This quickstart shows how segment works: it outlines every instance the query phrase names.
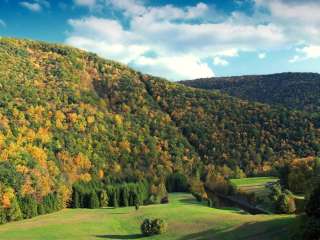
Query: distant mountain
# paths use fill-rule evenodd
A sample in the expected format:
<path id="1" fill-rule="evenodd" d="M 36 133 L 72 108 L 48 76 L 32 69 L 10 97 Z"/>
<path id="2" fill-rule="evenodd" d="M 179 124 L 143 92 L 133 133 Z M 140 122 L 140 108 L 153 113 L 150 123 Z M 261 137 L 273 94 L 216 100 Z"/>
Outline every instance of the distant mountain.
<path id="1" fill-rule="evenodd" d="M 191 87 L 212 90 L 219 90 L 225 93 L 251 101 L 256 101 L 272 105 L 281 105 L 291 109 L 297 109 L 314 112 L 315 111 L 320 111 L 320 74 L 314 73 L 280 73 L 282 74 L 262 75 L 257 75 L 233 77 L 225 77 L 209 78 L 186 81 L 182 81 L 181 83 Z"/>
<path id="2" fill-rule="evenodd" d="M 272 167 L 284 159 L 316 155 L 320 150 L 319 116 L 244 100 L 221 93 L 192 88 L 140 73 L 118 63 L 100 58 L 94 54 L 64 46 L 32 41 L 0 38 L 0 222 L 17 220 L 20 207 L 25 218 L 34 216 L 23 206 L 35 206 L 37 213 L 46 213 L 45 207 L 56 210 L 66 206 L 71 197 L 72 186 L 79 182 L 113 184 L 145 180 L 149 183 L 158 186 L 165 181 L 170 174 L 178 172 L 190 178 L 201 176 L 207 165 L 224 166 L 235 172 L 239 167 L 251 175 L 271 171 Z"/>

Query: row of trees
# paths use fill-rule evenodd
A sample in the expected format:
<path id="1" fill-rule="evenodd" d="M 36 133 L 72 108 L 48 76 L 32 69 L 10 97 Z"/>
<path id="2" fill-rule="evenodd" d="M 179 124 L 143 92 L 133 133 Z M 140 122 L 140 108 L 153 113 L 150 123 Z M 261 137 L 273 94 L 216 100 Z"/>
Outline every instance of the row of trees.
<path id="1" fill-rule="evenodd" d="M 41 202 L 37 202 L 32 196 L 28 196 L 20 198 L 15 197 L 12 189 L 7 189 L 0 194 L 1 198 L 0 215 L 0 224 L 18 220 L 31 218 L 39 215 L 51 213 L 59 210 L 63 208 L 62 201 L 56 193 L 51 193 L 43 198 Z"/>
<path id="2" fill-rule="evenodd" d="M 145 204 L 149 199 L 149 184 L 145 181 L 141 182 L 135 183 L 127 183 L 111 185 L 104 186 L 101 184 L 95 185 L 83 182 L 80 182 L 74 185 L 73 190 L 72 199 L 70 203 L 70 207 L 75 208 L 88 208 L 111 207 L 116 207 L 137 206 Z"/>
<path id="3" fill-rule="evenodd" d="M 275 171 L 280 178 L 282 185 L 286 188 L 295 193 L 300 194 L 308 194 L 313 187 L 315 181 L 320 175 L 320 158 L 316 157 L 297 158 L 293 158 L 288 160 L 282 164 L 275 167 Z"/>

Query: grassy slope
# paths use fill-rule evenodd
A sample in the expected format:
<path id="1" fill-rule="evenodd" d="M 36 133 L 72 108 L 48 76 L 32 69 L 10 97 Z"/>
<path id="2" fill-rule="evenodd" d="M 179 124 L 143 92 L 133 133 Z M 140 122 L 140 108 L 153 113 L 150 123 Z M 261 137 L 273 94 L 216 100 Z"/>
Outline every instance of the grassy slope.
<path id="1" fill-rule="evenodd" d="M 269 182 L 273 182 L 278 181 L 278 178 L 274 177 L 258 177 L 254 178 L 249 178 L 233 179 L 232 178 L 231 183 L 237 186 L 238 187 L 246 186 L 251 185 L 260 185 L 265 184 Z"/>
<path id="2" fill-rule="evenodd" d="M 233 185 L 241 191 L 243 192 L 250 193 L 255 193 L 256 196 L 265 197 L 269 194 L 270 191 L 266 186 L 267 183 L 274 182 L 278 181 L 279 179 L 275 177 L 258 177 L 254 178 L 248 178 L 236 179 L 232 179 L 230 180 Z"/>
<path id="3" fill-rule="evenodd" d="M 7 224 L 0 227 L 0 239 L 11 240 L 21 239 L 28 240 L 37 240 L 44 239 L 48 240 L 59 239 L 71 240 L 75 239 L 79 240 L 102 239 L 141 239 L 139 226 L 143 219 L 147 217 L 160 217 L 166 220 L 169 224 L 168 234 L 147 238 L 149 239 L 177 239 L 181 240 L 196 239 L 257 239 L 261 240 L 266 239 L 287 239 L 288 235 L 287 229 L 289 225 L 295 221 L 293 216 L 265 215 L 247 215 L 232 209 L 226 210 L 213 209 L 196 203 L 189 194 L 171 194 L 169 205 L 154 205 L 141 207 L 138 212 L 133 208 L 103 209 L 90 210 L 84 209 L 73 210 L 69 209 L 52 214 L 38 217 L 33 219 Z"/>

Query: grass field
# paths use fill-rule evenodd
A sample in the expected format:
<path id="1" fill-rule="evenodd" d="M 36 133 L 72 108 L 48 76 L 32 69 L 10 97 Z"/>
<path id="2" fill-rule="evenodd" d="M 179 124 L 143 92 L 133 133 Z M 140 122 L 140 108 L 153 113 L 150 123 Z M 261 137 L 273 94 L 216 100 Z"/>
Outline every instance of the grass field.
<path id="1" fill-rule="evenodd" d="M 251 185 L 264 185 L 270 182 L 275 182 L 279 180 L 278 178 L 274 177 L 257 177 L 255 178 L 250 178 L 232 179 L 230 180 L 232 184 L 236 185 L 237 187 L 241 187 Z"/>
<path id="2" fill-rule="evenodd" d="M 112 209 L 114 208 L 89 210 L 90 209 L 68 209 L 52 214 L 37 217 L 33 219 L 16 222 L 0 226 L 0 240 L 7 240 L 76 240 L 109 239 L 141 239 L 143 238 L 140 234 L 140 223 L 147 217 L 153 218 L 158 217 L 165 219 L 168 223 L 168 232 L 164 235 L 148 237 L 144 239 L 167 239 L 188 240 L 195 239 L 202 240 L 209 239 L 220 240 L 242 239 L 251 240 L 255 239 L 264 240 L 279 239 L 284 240 L 288 238 L 288 229 L 295 221 L 295 216 L 279 215 L 248 215 L 236 209 L 225 209 L 225 210 L 209 208 L 204 204 L 198 204 L 190 194 L 170 194 L 170 203 L 165 205 L 158 205 L 142 206 L 137 212 L 133 207 Z"/>
<path id="3" fill-rule="evenodd" d="M 257 196 L 263 197 L 267 195 L 268 195 L 269 192 L 267 188 L 266 189 L 266 184 L 269 183 L 278 181 L 280 179 L 273 177 L 258 177 L 254 178 L 249 178 L 235 179 L 231 179 L 230 182 L 239 190 L 243 192 L 250 193 L 254 192 L 256 195 Z"/>

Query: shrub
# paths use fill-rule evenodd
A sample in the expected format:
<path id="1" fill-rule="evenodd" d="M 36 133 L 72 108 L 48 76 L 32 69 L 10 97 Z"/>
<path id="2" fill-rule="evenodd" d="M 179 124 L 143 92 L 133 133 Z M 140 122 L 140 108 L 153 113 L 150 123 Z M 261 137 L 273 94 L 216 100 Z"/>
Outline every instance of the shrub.
<path id="1" fill-rule="evenodd" d="M 152 221 L 149 219 L 145 219 L 141 225 L 141 231 L 144 236 L 149 236 L 153 235 L 152 228 Z"/>
<path id="2" fill-rule="evenodd" d="M 167 223 L 162 219 L 154 219 L 152 222 L 152 233 L 156 235 L 158 234 L 162 234 L 166 232 L 167 228 Z"/>
<path id="3" fill-rule="evenodd" d="M 144 236 L 148 236 L 162 234 L 166 232 L 167 230 L 167 223 L 162 219 L 155 219 L 153 220 L 149 219 L 145 219 L 141 225 L 141 231 Z"/>
<path id="4" fill-rule="evenodd" d="M 165 196 L 165 197 L 161 199 L 161 204 L 168 204 L 169 202 L 169 200 L 168 196 Z"/>
<path id="5" fill-rule="evenodd" d="M 295 202 L 293 197 L 284 193 L 280 195 L 276 203 L 276 208 L 277 212 L 282 213 L 288 213 L 286 214 L 294 213 L 296 210 Z"/>

